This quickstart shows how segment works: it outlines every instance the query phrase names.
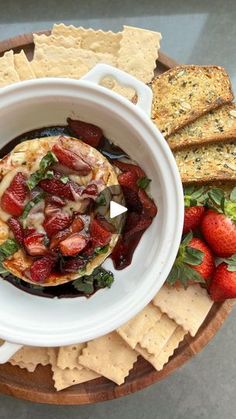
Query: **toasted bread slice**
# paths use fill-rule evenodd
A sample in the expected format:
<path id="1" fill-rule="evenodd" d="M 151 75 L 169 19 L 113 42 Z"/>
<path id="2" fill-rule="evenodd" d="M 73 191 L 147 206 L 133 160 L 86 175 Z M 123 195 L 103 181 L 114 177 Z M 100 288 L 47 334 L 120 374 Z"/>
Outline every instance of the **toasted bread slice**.
<path id="1" fill-rule="evenodd" d="M 228 141 L 230 142 L 217 144 L 208 144 L 208 145 L 190 149 L 183 150 L 175 152 L 175 156 L 181 177 L 183 183 L 208 183 L 212 181 L 236 181 L 236 143 L 232 141 Z"/>
<path id="2" fill-rule="evenodd" d="M 176 133 L 171 135 L 167 140 L 169 145 L 172 150 L 178 150 L 197 145 L 203 145 L 214 142 L 227 141 L 231 139 L 236 139 L 236 103 L 224 105 L 202 116 L 195 121 L 185 126 Z"/>
<path id="3" fill-rule="evenodd" d="M 154 122 L 163 134 L 167 137 L 207 112 L 233 100 L 233 95 L 231 87 L 231 83 L 227 73 L 223 68 L 216 66 L 207 66 L 184 65 L 177 66 L 157 77 L 152 81 L 151 85 L 153 93 L 153 99 L 152 118 Z"/>

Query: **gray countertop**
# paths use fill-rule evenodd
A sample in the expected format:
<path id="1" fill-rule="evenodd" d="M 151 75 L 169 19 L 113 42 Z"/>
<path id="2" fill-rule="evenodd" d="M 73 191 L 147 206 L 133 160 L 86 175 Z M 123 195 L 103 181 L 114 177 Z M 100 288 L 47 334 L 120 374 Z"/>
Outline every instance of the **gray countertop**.
<path id="1" fill-rule="evenodd" d="M 206 1 L 182 0 L 141 0 L 125 0 L 121 1 L 95 0 L 79 1 L 43 0 L 39 2 L 32 0 L 0 0 L 1 11 L 0 16 L 0 40 L 23 33 L 50 28 L 53 22 L 61 22 L 89 27 L 118 30 L 125 24 L 161 31 L 163 36 L 161 49 L 180 63 L 215 64 L 224 66 L 230 74 L 235 90 L 236 88 L 236 49 L 235 45 L 236 33 L 236 2 L 232 0 L 210 0 Z M 167 419 L 216 419 L 236 417 L 236 401 L 235 397 L 236 383 L 235 353 L 236 347 L 236 326 L 234 310 L 217 335 L 201 353 L 167 379 L 133 395 L 117 400 L 89 406 L 54 406 L 35 404 L 0 395 L 0 419 L 36 419 L 44 417 L 61 419 L 68 418 L 98 419 L 106 417 L 132 419 L 154 419 L 158 418 Z"/>

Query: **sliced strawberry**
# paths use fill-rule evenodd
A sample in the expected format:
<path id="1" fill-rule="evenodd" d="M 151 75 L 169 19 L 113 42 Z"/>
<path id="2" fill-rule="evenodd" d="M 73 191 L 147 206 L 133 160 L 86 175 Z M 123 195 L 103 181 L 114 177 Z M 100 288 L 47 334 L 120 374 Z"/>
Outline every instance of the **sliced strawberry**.
<path id="1" fill-rule="evenodd" d="M 24 240 L 24 245 L 26 250 L 29 255 L 34 256 L 41 256 L 45 255 L 48 251 L 48 250 L 45 244 L 45 240 L 46 236 L 44 234 L 38 233 L 34 233 L 32 234 L 27 236 Z"/>
<path id="2" fill-rule="evenodd" d="M 18 172 L 13 179 L 9 187 L 6 189 L 1 198 L 1 208 L 6 212 L 12 215 L 17 217 L 21 215 L 23 211 L 26 197 L 27 197 L 28 189 L 26 183 L 26 179 L 24 175 L 20 172 Z"/>
<path id="3" fill-rule="evenodd" d="M 35 228 L 31 227 L 27 227 L 24 231 L 24 237 L 26 237 L 32 234 L 37 232 Z"/>
<path id="4" fill-rule="evenodd" d="M 61 231 L 60 231 L 51 238 L 50 245 L 50 249 L 53 250 L 58 248 L 60 242 L 64 240 L 71 235 L 71 229 L 68 228 Z"/>
<path id="5" fill-rule="evenodd" d="M 49 217 L 53 215 L 59 211 L 65 205 L 66 201 L 59 197 L 51 195 L 48 195 L 45 200 L 45 206 L 44 213 L 46 217 Z"/>
<path id="6" fill-rule="evenodd" d="M 129 188 L 129 189 L 137 191 L 138 189 L 137 182 L 138 178 L 136 174 L 137 173 L 129 172 L 125 172 L 119 175 L 118 176 L 118 180 L 119 184 L 123 187 Z"/>
<path id="7" fill-rule="evenodd" d="M 81 121 L 77 120 L 73 120 L 70 118 L 67 119 L 69 129 L 72 133 L 74 135 L 79 138 L 80 138 L 86 143 L 93 147 L 98 147 L 100 143 L 103 136 L 103 133 L 101 129 L 95 125 Z"/>
<path id="8" fill-rule="evenodd" d="M 143 213 L 148 217 L 154 218 L 156 216 L 157 212 L 157 208 L 154 202 L 147 194 L 144 190 L 140 189 L 139 188 L 138 195 L 143 208 Z"/>
<path id="9" fill-rule="evenodd" d="M 47 179 L 40 181 L 39 186 L 46 192 L 59 197 L 66 198 L 66 199 L 74 201 L 74 197 L 72 187 L 70 182 L 69 182 L 65 184 L 58 179 L 56 178 L 52 178 L 54 179 Z"/>
<path id="10" fill-rule="evenodd" d="M 125 163 L 118 160 L 113 160 L 112 164 L 113 163 L 116 166 L 123 172 L 130 172 L 134 173 L 137 177 L 137 178 L 141 178 L 146 177 L 146 175 L 144 171 L 138 166 L 133 164 Z"/>
<path id="11" fill-rule="evenodd" d="M 12 217 L 9 219 L 8 219 L 7 223 L 9 226 L 14 235 L 15 238 L 19 244 L 23 245 L 24 237 L 24 232 L 22 227 L 20 223 L 16 218 Z"/>
<path id="12" fill-rule="evenodd" d="M 85 196 L 91 197 L 95 199 L 98 195 L 98 188 L 96 184 L 94 184 L 90 183 L 92 184 L 87 185 L 83 192 L 82 191 L 82 195 L 87 195 Z"/>
<path id="13" fill-rule="evenodd" d="M 79 232 L 84 228 L 84 224 L 83 220 L 79 217 L 77 216 L 73 221 L 70 227 L 70 229 L 72 232 L 73 233 Z"/>
<path id="14" fill-rule="evenodd" d="M 87 261 L 86 259 L 78 258 L 80 257 L 75 258 L 71 257 L 63 261 L 63 262 L 60 267 L 61 274 L 62 272 L 63 274 L 70 273 L 76 273 L 80 271 L 86 265 Z"/>
<path id="15" fill-rule="evenodd" d="M 55 212 L 55 214 L 48 217 L 44 220 L 43 226 L 47 234 L 50 238 L 57 233 L 62 230 L 69 226 L 71 222 L 71 218 L 66 214 L 65 214 L 61 211 L 59 212 Z"/>
<path id="16" fill-rule="evenodd" d="M 101 220 L 95 219 L 91 222 L 90 227 L 90 233 L 93 243 L 97 246 L 104 246 L 110 242 L 112 236 L 113 228 L 109 223 L 104 220 Z"/>
<path id="17" fill-rule="evenodd" d="M 83 160 L 82 157 L 71 151 L 62 146 L 62 141 L 58 142 L 60 143 L 55 144 L 52 148 L 53 153 L 55 154 L 60 163 L 64 165 L 65 166 L 77 171 L 80 175 L 86 175 L 91 172 L 91 168 L 90 165 Z"/>
<path id="18" fill-rule="evenodd" d="M 59 247 L 62 254 L 62 255 L 67 256 L 74 256 L 80 253 L 86 246 L 88 242 L 88 238 L 85 237 L 78 233 L 74 233 L 64 240 L 60 242 Z"/>
<path id="19" fill-rule="evenodd" d="M 37 282 L 43 283 L 49 276 L 52 271 L 55 264 L 55 258 L 49 255 L 50 256 L 45 256 L 33 262 L 30 268 L 30 277 L 32 281 Z"/>

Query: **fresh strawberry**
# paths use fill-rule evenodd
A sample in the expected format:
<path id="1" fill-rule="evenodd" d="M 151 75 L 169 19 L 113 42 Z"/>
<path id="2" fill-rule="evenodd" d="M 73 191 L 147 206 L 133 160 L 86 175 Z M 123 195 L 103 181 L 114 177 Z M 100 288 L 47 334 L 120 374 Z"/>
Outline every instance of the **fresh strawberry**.
<path id="1" fill-rule="evenodd" d="M 72 257 L 71 258 L 65 259 L 61 264 L 60 268 L 60 272 L 64 274 L 69 273 L 76 273 L 83 269 L 87 262 L 87 260 L 79 257 L 76 258 Z"/>
<path id="2" fill-rule="evenodd" d="M 24 237 L 26 237 L 37 232 L 35 228 L 31 227 L 26 227 L 28 228 L 24 229 Z"/>
<path id="3" fill-rule="evenodd" d="M 19 244 L 23 245 L 24 237 L 24 232 L 22 227 L 18 219 L 11 217 L 12 218 L 8 219 L 7 223 L 13 233 L 15 238 Z"/>
<path id="4" fill-rule="evenodd" d="M 194 231 L 198 226 L 199 228 L 205 209 L 204 205 L 206 204 L 206 195 L 204 187 L 196 189 L 194 186 L 189 186 L 184 188 L 184 196 L 185 210 L 184 219 L 183 234 L 187 233 L 191 230 Z"/>
<path id="5" fill-rule="evenodd" d="M 64 240 L 59 243 L 59 247 L 62 254 L 62 255 L 67 256 L 74 256 L 80 253 L 86 246 L 88 242 L 88 239 L 84 236 L 78 233 L 74 233 Z"/>
<path id="6" fill-rule="evenodd" d="M 139 188 L 138 195 L 138 196 L 142 205 L 142 211 L 145 215 L 147 217 L 153 218 L 156 216 L 157 212 L 157 208 L 154 202 L 147 194 L 144 190 L 140 189 Z"/>
<path id="7" fill-rule="evenodd" d="M 180 246 L 175 262 L 169 275 L 167 279 L 167 284 L 172 285 L 178 282 L 182 283 L 184 287 L 196 282 L 204 283 L 209 280 L 212 276 L 214 271 L 214 258 L 212 252 L 202 240 L 197 238 L 193 238 L 191 231 L 183 240 Z"/>
<path id="8" fill-rule="evenodd" d="M 69 117 L 67 120 L 70 132 L 77 137 L 83 140 L 84 142 L 93 147 L 98 147 L 100 143 L 103 136 L 103 134 L 102 130 L 98 127 L 92 124 L 77 120 L 73 120 Z"/>
<path id="9" fill-rule="evenodd" d="M 24 175 L 19 171 L 15 176 L 10 184 L 10 186 L 6 189 L 1 198 L 1 208 L 6 212 L 16 217 L 20 216 L 23 212 L 25 201 L 27 196 L 28 190 L 26 183 L 26 179 Z"/>
<path id="10" fill-rule="evenodd" d="M 136 173 L 129 171 L 131 172 L 125 172 L 119 175 L 118 176 L 118 181 L 121 186 L 132 190 L 137 191 L 138 189 L 137 182 L 138 178 Z"/>
<path id="11" fill-rule="evenodd" d="M 45 199 L 45 206 L 44 211 L 45 217 L 49 217 L 60 211 L 62 207 L 66 204 L 66 201 L 63 199 L 59 197 L 51 195 L 47 195 Z"/>
<path id="12" fill-rule="evenodd" d="M 81 175 L 86 175 L 91 172 L 91 168 L 90 165 L 83 160 L 82 157 L 73 152 L 69 150 L 63 146 L 63 137 L 61 137 L 58 143 L 53 145 L 52 150 L 61 164 L 72 169 L 76 171 Z"/>
<path id="13" fill-rule="evenodd" d="M 202 220 L 201 227 L 202 233 L 206 241 L 216 255 L 223 257 L 229 257 L 236 252 L 236 189 L 235 187 L 231 194 L 230 199 L 225 199 L 224 192 L 219 189 L 215 188 L 208 192 L 209 198 L 208 204 L 212 209 L 207 210 Z"/>
<path id="14" fill-rule="evenodd" d="M 36 232 L 24 238 L 24 246 L 28 254 L 32 256 L 41 256 L 45 255 L 48 251 L 47 246 L 46 248 L 45 241 L 46 237 L 44 234 L 38 233 Z"/>
<path id="15" fill-rule="evenodd" d="M 236 298 L 236 255 L 233 255 L 230 259 L 222 259 L 225 261 L 217 267 L 209 288 L 210 295 L 213 301 L 222 301 L 228 299 Z"/>
<path id="16" fill-rule="evenodd" d="M 85 195 L 94 199 L 98 196 L 98 188 L 96 184 L 92 183 L 88 185 L 87 185 L 85 189 L 83 190 L 82 195 Z"/>
<path id="17" fill-rule="evenodd" d="M 39 186 L 46 192 L 59 197 L 65 198 L 69 200 L 74 200 L 74 197 L 72 189 L 71 183 L 69 182 L 65 184 L 58 179 L 56 178 L 52 178 L 54 179 L 47 179 L 40 181 Z"/>
<path id="18" fill-rule="evenodd" d="M 49 255 L 50 256 L 45 256 L 33 262 L 30 268 L 29 273 L 30 277 L 33 282 L 38 282 L 43 283 L 49 276 L 52 271 L 55 264 L 55 258 Z"/>
<path id="19" fill-rule="evenodd" d="M 96 219 L 93 219 L 90 225 L 90 233 L 93 243 L 97 246 L 103 246 L 107 245 L 110 241 L 112 236 L 113 231 L 114 232 L 112 227 L 109 223 L 104 220 L 100 220 L 95 218 Z"/>
<path id="20" fill-rule="evenodd" d="M 138 166 L 133 164 L 125 163 L 118 160 L 113 160 L 113 164 L 119 168 L 122 172 L 130 172 L 134 173 L 137 177 L 138 179 L 146 177 L 146 175 L 144 171 Z"/>
<path id="21" fill-rule="evenodd" d="M 50 242 L 50 246 L 49 246 L 51 250 L 57 249 L 59 245 L 59 243 L 69 237 L 71 234 L 72 233 L 70 228 L 67 228 L 61 231 L 60 231 L 51 238 Z"/>
<path id="22" fill-rule="evenodd" d="M 77 216 L 73 221 L 70 227 L 71 232 L 74 233 L 79 232 L 84 228 L 84 224 L 83 220 L 79 217 Z"/>
<path id="23" fill-rule="evenodd" d="M 66 214 L 61 211 L 60 212 L 58 211 L 59 212 L 55 212 L 55 214 L 48 217 L 44 220 L 43 226 L 47 234 L 50 238 L 57 233 L 62 230 L 69 226 L 71 222 L 71 218 Z"/>

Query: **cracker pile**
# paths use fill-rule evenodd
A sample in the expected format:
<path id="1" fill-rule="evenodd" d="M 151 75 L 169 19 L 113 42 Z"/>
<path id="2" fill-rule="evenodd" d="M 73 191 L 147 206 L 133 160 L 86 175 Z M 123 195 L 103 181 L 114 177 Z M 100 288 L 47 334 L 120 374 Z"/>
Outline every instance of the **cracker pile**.
<path id="1" fill-rule="evenodd" d="M 125 26 L 119 33 L 55 24 L 50 36 L 34 34 L 35 51 L 33 59 L 30 63 L 22 50 L 18 55 L 8 50 L 0 60 L 0 87 L 23 80 L 42 77 L 65 77 L 78 79 L 88 72 L 94 65 L 101 62 L 113 65 L 133 75 L 145 83 L 150 83 L 154 94 L 152 116 L 153 121 L 166 137 L 169 145 L 173 151 L 179 168 L 183 183 L 222 182 L 227 190 L 229 180 L 235 180 L 236 166 L 236 105 L 232 103 L 233 95 L 229 78 L 224 69 L 214 66 L 178 66 L 153 79 L 161 37 L 161 33 Z M 121 386 L 132 370 L 139 357 L 144 357 L 158 372 L 162 369 L 188 334 L 194 337 L 206 318 L 213 304 L 206 290 L 197 285 L 189 286 L 186 290 L 182 288 L 169 288 L 165 284 L 152 301 L 135 317 L 112 333 L 82 344 L 77 344 L 59 348 L 40 348 L 24 347 L 11 358 L 10 363 L 33 373 L 38 365 L 51 366 L 55 389 L 59 391 L 74 385 L 104 377 Z M 133 89 L 118 85 L 116 80 L 106 77 L 100 84 L 119 93 L 132 101 L 136 95 Z"/>
<path id="2" fill-rule="evenodd" d="M 12 365 L 23 368 L 33 373 L 38 365 L 51 365 L 55 389 L 59 391 L 71 386 L 102 377 L 109 379 L 118 385 L 122 385 L 131 371 L 139 356 L 143 357 L 158 371 L 162 370 L 164 366 L 187 334 L 195 336 L 210 310 L 213 304 L 206 291 L 198 285 L 188 287 L 185 291 L 183 288 L 170 288 L 164 285 L 152 302 L 131 320 L 113 332 L 83 344 L 77 344 L 59 348 L 43 348 L 23 347 L 9 360 Z"/>

